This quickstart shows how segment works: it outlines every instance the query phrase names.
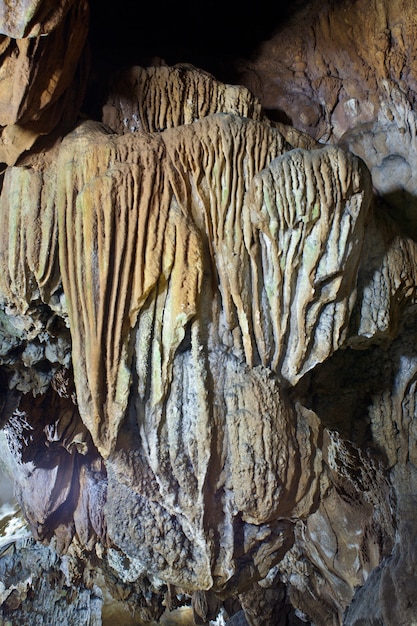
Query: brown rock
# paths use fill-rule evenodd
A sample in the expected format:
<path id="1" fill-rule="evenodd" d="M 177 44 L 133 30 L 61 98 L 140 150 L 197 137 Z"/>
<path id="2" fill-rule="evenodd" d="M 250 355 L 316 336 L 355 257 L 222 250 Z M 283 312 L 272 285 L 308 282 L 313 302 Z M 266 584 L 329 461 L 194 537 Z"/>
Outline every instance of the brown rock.
<path id="1" fill-rule="evenodd" d="M 360 0 L 354 3 L 309 2 L 260 47 L 255 58 L 241 64 L 241 81 L 258 96 L 263 106 L 290 120 L 293 125 L 322 142 L 341 143 L 363 159 L 371 171 L 374 186 L 396 213 L 406 217 L 408 232 L 415 232 L 415 206 L 413 202 L 416 179 L 414 174 L 416 125 L 415 107 L 417 78 L 415 70 L 417 23 L 414 4 L 411 0 L 388 1 Z"/>
<path id="2" fill-rule="evenodd" d="M 0 74 L 3 158 L 7 168 L 0 201 L 0 402 L 17 478 L 17 494 L 36 537 L 54 545 L 69 585 L 92 585 L 96 568 L 114 595 L 147 619 L 160 619 L 164 596 L 170 607 L 193 600 L 195 619 L 204 623 L 232 605 L 231 615 L 243 607 L 248 624 L 296 624 L 310 620 L 315 624 L 408 623 L 415 621 L 414 546 L 417 439 L 415 422 L 416 336 L 415 316 L 416 288 L 413 194 L 416 125 L 413 69 L 415 21 L 408 2 L 359 2 L 306 6 L 242 68 L 259 99 L 245 88 L 226 85 L 191 65 L 136 67 L 113 78 L 100 122 L 84 121 L 72 129 L 79 106 L 76 69 L 85 39 L 85 3 L 20 3 L 20 12 L 7 7 Z M 8 584 L 6 612 L 24 614 L 31 601 Z M 267 119 L 260 104 L 277 111 L 277 118 L 293 117 L 298 129 Z M 372 201 L 373 186 L 384 200 Z M 323 146 L 316 139 L 344 145 Z"/>
<path id="3" fill-rule="evenodd" d="M 4 17 L 7 26 L 12 25 L 18 17 L 26 16 L 29 25 L 34 18 L 44 15 L 47 19 L 45 30 L 34 36 L 2 37 L 0 51 L 0 98 L 0 126 L 2 127 L 0 139 L 0 161 L 12 165 L 16 162 L 21 154 L 32 147 L 39 136 L 51 133 L 60 121 L 66 124 L 73 123 L 82 99 L 84 75 L 76 78 L 77 65 L 84 47 L 88 30 L 88 5 L 86 0 L 75 0 L 70 6 L 70 2 L 62 2 L 51 12 L 51 7 L 45 1 L 40 8 L 37 2 L 28 3 L 23 8 L 20 1 L 15 9 L 8 10 L 9 4 L 2 4 L 8 12 Z M 25 30 L 21 24 L 13 24 L 12 32 Z M 75 95 L 74 77 L 79 93 Z"/>

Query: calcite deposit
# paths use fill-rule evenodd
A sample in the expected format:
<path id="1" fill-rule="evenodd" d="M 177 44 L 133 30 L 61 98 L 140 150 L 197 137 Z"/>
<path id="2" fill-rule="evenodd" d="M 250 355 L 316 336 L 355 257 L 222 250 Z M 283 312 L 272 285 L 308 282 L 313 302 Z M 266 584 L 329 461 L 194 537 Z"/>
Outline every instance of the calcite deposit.
<path id="1" fill-rule="evenodd" d="M 261 45 L 255 58 L 241 60 L 239 67 L 241 82 L 250 87 L 273 117 L 286 120 L 320 141 L 343 145 L 365 160 L 372 174 L 373 186 L 404 226 L 407 233 L 415 238 L 415 193 L 417 182 L 414 165 L 416 158 L 416 111 L 417 80 L 416 65 L 417 17 L 414 0 L 363 0 L 335 2 L 308 1 L 280 27 L 272 37 Z"/>
<path id="2" fill-rule="evenodd" d="M 393 173 L 403 153 L 379 153 L 375 133 L 392 131 L 384 122 L 389 99 L 409 117 L 404 140 L 413 144 L 412 70 L 386 92 L 387 75 L 396 76 L 395 55 L 377 43 L 388 28 L 398 34 L 395 10 L 409 12 L 409 4 L 359 1 L 354 6 L 305 4 L 251 60 L 235 62 L 247 86 L 228 84 L 190 63 L 137 65 L 112 70 L 96 119 L 82 103 L 87 80 L 88 5 L 85 0 L 23 2 L 0 7 L 0 23 L 6 44 L 0 72 L 0 121 L 4 168 L 0 203 L 0 448 L 15 478 L 15 492 L 33 538 L 0 543 L 0 615 L 5 623 L 37 624 L 42 614 L 49 623 L 100 624 L 103 598 L 109 594 L 148 624 L 179 606 L 192 605 L 195 624 L 311 625 L 410 624 L 417 620 L 416 545 L 417 430 L 414 424 L 417 362 L 415 217 L 404 190 L 398 216 L 381 186 L 388 158 Z M 354 34 L 361 24 L 358 5 L 375 21 L 366 55 L 382 50 L 384 63 L 366 65 L 366 84 L 355 70 L 357 57 L 364 54 Z M 335 97 L 329 72 L 331 53 L 346 73 Z M 362 118 L 350 117 L 344 98 L 354 87 Z M 401 35 L 405 50 L 411 45 L 413 15 Z M 370 132 L 358 150 L 358 132 Z"/>

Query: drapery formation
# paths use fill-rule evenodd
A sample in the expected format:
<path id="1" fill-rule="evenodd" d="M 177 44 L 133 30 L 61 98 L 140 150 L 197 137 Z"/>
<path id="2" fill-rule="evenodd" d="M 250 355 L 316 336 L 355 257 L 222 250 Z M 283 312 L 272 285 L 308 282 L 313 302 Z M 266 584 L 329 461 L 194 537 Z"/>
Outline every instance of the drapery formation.
<path id="1" fill-rule="evenodd" d="M 140 589 L 154 618 L 160 617 L 162 601 L 176 591 L 192 596 L 196 612 L 201 599 L 239 599 L 248 620 L 260 594 L 287 592 L 285 601 L 317 623 L 340 624 L 357 588 L 371 576 L 374 587 L 390 590 L 407 558 L 398 546 L 394 516 L 411 520 L 409 459 L 416 459 L 413 420 L 416 354 L 405 348 L 413 334 L 412 307 L 415 303 L 415 243 L 373 205 L 370 173 L 362 160 L 341 147 L 321 145 L 292 127 L 270 121 L 248 89 L 224 84 L 191 66 L 162 67 L 135 67 L 113 79 L 100 121 L 80 120 L 70 132 L 63 130 L 69 118 L 50 118 L 52 131 L 40 122 L 30 142 L 17 143 L 7 158 L 0 203 L 0 380 L 4 384 L 0 415 L 15 465 L 18 496 L 35 538 L 51 543 L 71 563 L 97 562 L 108 586 L 135 606 Z M 70 74 L 55 94 L 51 87 L 44 111 L 52 112 L 56 98 L 69 96 Z M 85 5 L 81 1 L 58 5 L 66 21 Z M 24 126 L 15 115 L 3 124 L 2 138 Z M 28 152 L 43 133 L 52 135 L 50 145 Z M 408 475 L 409 491 L 396 491 L 401 471 Z M 384 577 L 377 579 L 376 567 L 393 553 Z M 40 41 L 42 28 L 33 26 L 30 37 Z M 73 47 L 81 55 L 82 31 Z"/>

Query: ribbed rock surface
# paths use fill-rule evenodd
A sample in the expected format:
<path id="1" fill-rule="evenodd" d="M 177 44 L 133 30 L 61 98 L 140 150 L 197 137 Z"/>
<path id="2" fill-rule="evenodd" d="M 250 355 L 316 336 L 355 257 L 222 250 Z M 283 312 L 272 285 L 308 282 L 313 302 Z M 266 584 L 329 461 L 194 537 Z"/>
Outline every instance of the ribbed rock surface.
<path id="1" fill-rule="evenodd" d="M 162 66 L 144 68 L 136 66 L 114 78 L 110 86 L 110 91 L 103 109 L 103 122 L 119 134 L 141 130 L 147 132 L 161 131 L 170 128 L 192 123 L 198 119 L 220 111 L 232 113 L 257 120 L 265 118 L 259 101 L 245 88 L 214 81 L 212 76 L 191 66 L 183 65 L 172 67 Z"/>
<path id="2" fill-rule="evenodd" d="M 344 0 L 338 3 L 314 1 L 308 3 L 280 28 L 273 37 L 262 45 L 252 60 L 241 62 L 241 81 L 258 96 L 265 107 L 279 117 L 288 120 L 299 129 L 322 141 L 342 144 L 364 159 L 371 172 L 374 187 L 392 209 L 409 233 L 415 237 L 416 141 L 416 113 L 417 77 L 415 64 L 417 33 L 417 17 L 413 0 L 360 0 L 354 3 Z"/>
<path id="3" fill-rule="evenodd" d="M 79 105 L 72 95 L 82 74 L 87 5 L 75 1 L 53 5 L 35 2 L 2 8 L 3 31 L 25 57 L 6 47 L 2 70 L 17 89 L 3 104 L 4 179 L 0 199 L 0 422 L 9 445 L 8 461 L 16 478 L 16 493 L 34 538 L 52 546 L 38 557 L 57 585 L 29 580 L 26 574 L 37 546 L 9 547 L 0 562 L 5 578 L 0 589 L 3 618 L 35 624 L 46 600 L 81 588 L 78 607 L 88 623 L 100 623 L 98 584 L 147 621 L 160 619 L 165 609 L 192 604 L 195 623 L 207 623 L 220 613 L 233 624 L 411 624 L 416 619 L 415 588 L 415 514 L 417 432 L 415 428 L 416 329 L 416 243 L 407 228 L 413 212 L 398 215 L 372 195 L 400 154 L 393 155 L 391 138 L 383 155 L 375 143 L 354 154 L 348 132 L 358 132 L 380 105 L 376 121 L 391 133 L 382 92 L 389 79 L 402 90 L 392 47 L 357 44 L 342 71 L 337 55 L 333 64 L 330 32 L 340 32 L 341 42 L 356 36 L 358 3 L 349 12 L 332 5 L 321 15 L 315 5 L 304 11 L 303 25 L 290 21 L 285 38 L 271 40 L 249 68 L 279 87 L 292 77 L 292 87 L 259 100 L 245 87 L 227 85 L 190 65 L 133 67 L 112 76 L 99 120 L 69 121 Z M 291 103 L 299 127 L 331 141 L 327 146 L 294 127 L 268 119 L 261 102 L 271 109 Z M 386 23 L 394 37 L 397 6 L 367 4 L 376 32 Z M 413 144 L 410 72 L 407 90 L 393 102 L 410 123 L 404 139 Z M 359 91 L 361 74 L 354 75 L 356 53 L 366 58 L 367 104 Z M 277 51 L 289 41 L 301 48 L 291 61 Z M 348 117 L 353 91 L 366 110 Z M 21 140 L 21 129 L 36 128 L 32 143 Z M 12 79 L 23 62 L 26 86 Z M 49 620 L 64 620 L 59 600 Z M 402 28 L 404 50 L 413 31 Z M 385 62 L 370 63 L 381 48 Z M 302 61 L 315 57 L 316 70 Z M 40 46 L 36 64 L 30 48 Z M 323 103 L 310 115 L 317 96 Z M 4 139 L 17 133 L 11 148 Z M 14 579 L 20 557 L 22 575 Z"/>
<path id="4" fill-rule="evenodd" d="M 146 302 L 146 311 L 162 302 L 161 310 L 154 313 L 153 338 L 156 345 L 152 350 L 142 338 L 140 361 L 152 364 L 151 395 L 154 405 L 166 394 L 174 354 L 184 337 L 187 322 L 197 314 L 204 271 L 219 283 L 226 336 L 222 338 L 252 365 L 260 360 L 294 384 L 301 374 L 328 356 L 340 345 L 354 296 L 352 286 L 359 257 L 349 254 L 354 247 L 361 248 L 365 210 L 361 212 L 366 194 L 359 164 L 335 149 L 310 154 L 298 152 L 285 159 L 273 160 L 287 145 L 276 129 L 221 114 L 151 139 L 146 135 L 137 134 L 116 139 L 94 131 L 86 134 L 82 127 L 65 140 L 58 162 L 58 207 L 61 228 L 60 263 L 69 315 L 74 352 L 84 355 L 74 367 L 81 411 L 98 445 L 113 447 L 118 425 L 126 409 L 130 379 L 127 363 L 130 332 Z M 316 345 L 306 345 L 298 338 L 309 335 L 312 326 L 317 324 Z M 300 198 L 307 196 L 297 209 L 291 190 L 297 176 Z M 282 274 L 284 257 L 295 270 L 288 280 Z M 324 318 L 333 315 L 335 328 L 330 335 Z M 329 224 L 328 249 L 319 241 Z M 105 405 L 106 416 L 102 414 L 104 380 L 107 384 Z M 253 176 L 271 162 L 270 169 Z M 139 374 L 139 387 L 147 383 Z M 81 276 L 76 269 L 79 265 L 85 267 Z M 286 346 L 282 345 L 282 336 L 288 335 Z M 220 319 L 212 321 L 219 329 Z M 320 324 L 326 327 L 321 335 Z"/>
<path id="5" fill-rule="evenodd" d="M 68 450 L 72 443 L 84 458 L 77 474 L 79 497 L 73 492 L 74 456 L 56 461 L 21 481 L 20 495 L 28 518 L 39 537 L 48 536 L 56 513 L 63 503 L 74 515 L 54 531 L 62 548 L 68 547 L 74 534 L 86 547 L 94 536 L 118 548 L 139 571 L 145 570 L 187 591 L 210 589 L 230 595 L 265 577 L 289 549 L 303 551 L 294 522 L 316 516 L 322 487 L 337 500 L 336 481 L 348 482 L 350 467 L 341 478 L 326 469 L 340 448 L 323 443 L 324 432 L 316 413 L 289 399 L 281 383 L 292 386 L 344 343 L 356 292 L 356 279 L 370 197 L 369 177 L 362 163 L 338 148 L 293 149 L 278 129 L 266 122 L 221 112 L 175 127 L 176 112 L 167 102 L 167 130 L 153 134 L 128 127 L 129 132 L 118 136 L 99 124 L 83 123 L 63 141 L 55 164 L 47 161 L 34 175 L 56 181 L 56 188 L 41 187 L 57 219 L 38 220 L 39 232 L 29 230 L 24 245 L 15 234 L 5 242 L 3 298 L 22 312 L 37 297 L 48 302 L 58 286 L 54 269 L 58 257 L 71 335 L 76 401 L 80 414 L 106 464 L 105 521 L 93 524 L 98 478 L 91 484 L 92 445 L 74 421 L 78 413 L 68 393 L 49 392 L 63 398 L 54 426 L 45 425 L 39 435 Z M 374 554 L 359 562 L 350 578 L 341 573 L 345 589 L 332 608 L 338 615 L 349 601 L 355 585 L 362 582 L 364 567 L 372 569 L 386 551 L 385 539 Z M 4 183 L 23 193 L 31 167 L 9 169 Z M 375 512 L 365 501 L 358 503 L 363 519 L 355 533 L 365 535 Z M 34 406 L 21 401 L 18 414 L 30 424 L 41 421 Z M 39 504 L 27 494 L 42 480 L 44 496 Z M 164 82 L 153 80 L 160 92 L 150 98 L 159 111 Z M 384 536 L 392 534 L 389 514 L 378 523 Z M 244 90 L 236 100 L 246 114 L 249 95 Z M 17 438 L 17 414 L 8 427 L 10 441 Z M 188 69 L 189 87 L 194 92 L 198 73 Z M 225 87 L 212 95 L 223 109 Z M 6 200 L 5 215 L 20 215 Z M 42 202 L 26 202 L 28 215 Z M 27 464 L 22 446 L 19 464 Z M 39 406 L 49 406 L 48 393 Z M 319 559 L 307 551 L 309 563 Z M 36 247 L 29 259 L 26 249 Z"/>

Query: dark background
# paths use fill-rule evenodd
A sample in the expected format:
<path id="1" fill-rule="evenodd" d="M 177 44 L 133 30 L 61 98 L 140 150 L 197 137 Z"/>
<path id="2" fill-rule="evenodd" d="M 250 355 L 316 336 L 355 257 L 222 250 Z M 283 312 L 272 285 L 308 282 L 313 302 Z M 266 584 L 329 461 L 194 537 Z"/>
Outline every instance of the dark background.
<path id="1" fill-rule="evenodd" d="M 184 62 L 191 63 L 216 75 L 219 80 L 232 83 L 234 76 L 233 66 L 238 59 L 251 59 L 261 42 L 272 36 L 277 29 L 303 2 L 299 0 L 277 0 L 273 2 L 263 0 L 248 4 L 217 0 L 205 3 L 188 0 L 173 2 L 166 0 L 150 0 L 146 3 L 130 0 L 116 0 L 108 11 L 101 0 L 90 0 L 91 13 L 90 24 L 90 38 L 93 67 L 98 68 L 104 65 L 108 68 L 147 64 L 154 57 L 162 58 L 169 65 Z"/>

